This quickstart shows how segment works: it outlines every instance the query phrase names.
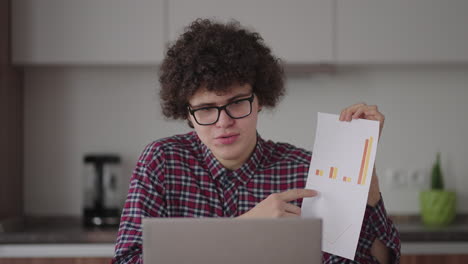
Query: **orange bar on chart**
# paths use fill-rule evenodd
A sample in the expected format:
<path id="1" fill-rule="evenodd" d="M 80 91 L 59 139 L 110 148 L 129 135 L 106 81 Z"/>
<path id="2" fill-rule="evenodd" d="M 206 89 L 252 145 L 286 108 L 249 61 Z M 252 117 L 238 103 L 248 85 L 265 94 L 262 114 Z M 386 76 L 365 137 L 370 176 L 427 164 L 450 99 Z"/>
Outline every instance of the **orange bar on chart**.
<path id="1" fill-rule="evenodd" d="M 358 180 L 358 184 L 362 184 L 363 171 L 364 171 L 365 162 L 367 154 L 368 145 L 369 141 L 370 140 L 366 139 L 362 158 L 360 170 Z"/>
<path id="2" fill-rule="evenodd" d="M 334 168 L 332 167 L 330 167 L 330 171 L 329 176 L 330 179 L 333 179 L 333 172 Z"/>
<path id="3" fill-rule="evenodd" d="M 369 142 L 368 150 L 367 151 L 366 160 L 364 168 L 363 176 L 362 181 L 362 185 L 365 185 L 366 181 L 367 173 L 368 175 L 368 169 L 370 156 L 371 148 L 372 150 L 373 137 L 370 137 Z"/>
<path id="4" fill-rule="evenodd" d="M 316 171 L 315 175 L 319 176 L 319 170 L 317 168 Z"/>
<path id="5" fill-rule="evenodd" d="M 349 177 L 344 176 L 343 179 L 344 182 L 351 182 L 351 178 Z"/>

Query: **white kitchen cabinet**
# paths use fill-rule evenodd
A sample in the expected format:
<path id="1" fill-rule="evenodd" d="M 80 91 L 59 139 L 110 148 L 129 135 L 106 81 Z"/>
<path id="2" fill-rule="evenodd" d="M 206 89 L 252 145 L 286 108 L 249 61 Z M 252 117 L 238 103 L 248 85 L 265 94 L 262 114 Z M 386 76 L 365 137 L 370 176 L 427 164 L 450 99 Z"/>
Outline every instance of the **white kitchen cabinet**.
<path id="1" fill-rule="evenodd" d="M 344 64 L 352 63 L 389 64 L 437 63 L 468 62 L 468 1 L 464 0 L 395 0 L 387 1 L 365 0 L 337 0 L 336 21 L 336 32 L 337 62 Z"/>
<path id="2" fill-rule="evenodd" d="M 242 25 L 247 26 L 260 33 L 275 55 L 288 63 L 301 64 L 329 62 L 333 61 L 333 38 L 332 27 L 333 1 L 327 0 L 293 0 L 289 1 L 279 0 L 260 0 L 256 1 L 246 0 L 201 0 L 197 1 L 189 0 L 168 0 L 169 10 L 169 40 L 173 41 L 183 32 L 185 27 L 197 18 L 215 18 L 223 22 L 233 19 L 238 20 Z"/>
<path id="3" fill-rule="evenodd" d="M 12 57 L 15 64 L 151 64 L 162 61 L 164 46 L 164 17 L 163 0 L 22 0 L 13 0 L 12 7 L 13 36 L 12 41 L 13 53 Z"/>

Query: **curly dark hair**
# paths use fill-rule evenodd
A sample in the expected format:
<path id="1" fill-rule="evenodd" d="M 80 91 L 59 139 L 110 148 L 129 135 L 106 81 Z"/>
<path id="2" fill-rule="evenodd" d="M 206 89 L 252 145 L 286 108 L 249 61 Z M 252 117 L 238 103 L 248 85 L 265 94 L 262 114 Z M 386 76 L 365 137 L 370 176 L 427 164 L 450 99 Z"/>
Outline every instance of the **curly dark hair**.
<path id="1" fill-rule="evenodd" d="M 185 31 L 173 45 L 169 48 L 161 66 L 159 79 L 161 86 L 160 94 L 162 111 L 165 117 L 176 119 L 188 119 L 187 105 L 189 100 L 202 85 L 208 90 L 221 94 L 227 92 L 230 87 L 235 84 L 241 85 L 250 84 L 259 101 L 262 106 L 273 108 L 284 94 L 284 71 L 279 59 L 272 54 L 270 48 L 265 45 L 262 38 L 258 33 L 242 28 L 239 22 L 232 21 L 225 24 L 206 19 L 197 19 L 187 27 Z"/>

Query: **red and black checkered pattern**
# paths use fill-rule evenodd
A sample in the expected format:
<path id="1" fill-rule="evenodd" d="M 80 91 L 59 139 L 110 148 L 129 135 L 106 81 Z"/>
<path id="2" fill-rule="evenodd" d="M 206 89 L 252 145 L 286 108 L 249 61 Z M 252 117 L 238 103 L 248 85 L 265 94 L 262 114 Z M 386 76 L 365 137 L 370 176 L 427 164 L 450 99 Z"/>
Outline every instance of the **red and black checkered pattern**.
<path id="1" fill-rule="evenodd" d="M 271 194 L 297 188 L 305 188 L 312 153 L 285 143 L 276 143 L 264 140 L 258 135 L 257 145 L 249 160 L 240 168 L 234 171 L 224 168 L 211 152 L 200 140 L 195 132 L 157 140 L 146 147 L 139 159 L 131 179 L 128 195 L 122 213 L 113 263 L 142 263 L 142 236 L 141 223 L 143 217 L 236 217 L 246 212 Z M 323 263 L 378 263 L 370 253 L 370 248 L 374 240 L 378 238 L 391 249 L 397 263 L 400 255 L 400 244 L 398 232 L 386 214 L 383 202 L 379 202 L 375 207 L 367 206 L 358 247 L 354 262 L 323 252 Z M 300 207 L 302 199 L 291 202 Z"/>

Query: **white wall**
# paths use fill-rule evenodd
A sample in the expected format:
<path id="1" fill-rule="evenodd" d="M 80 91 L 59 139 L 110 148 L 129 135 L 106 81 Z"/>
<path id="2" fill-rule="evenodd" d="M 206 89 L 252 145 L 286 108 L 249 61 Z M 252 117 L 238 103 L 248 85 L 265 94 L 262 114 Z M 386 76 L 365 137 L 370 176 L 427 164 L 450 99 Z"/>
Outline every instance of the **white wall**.
<path id="1" fill-rule="evenodd" d="M 258 130 L 264 138 L 289 142 L 311 150 L 315 133 L 316 111 L 338 113 L 343 108 L 353 103 L 363 101 L 370 104 L 377 104 L 386 117 L 385 127 L 379 146 L 376 163 L 387 208 L 390 213 L 418 213 L 418 191 L 427 187 L 427 181 L 419 184 L 394 183 L 388 175 L 395 170 L 404 175 L 415 170 L 422 171 L 429 169 L 439 149 L 442 153 L 442 168 L 446 175 L 446 187 L 457 190 L 459 201 L 459 211 L 468 212 L 468 142 L 464 135 L 468 135 L 468 72 L 468 66 L 350 66 L 339 69 L 336 74 L 319 74 L 289 73 L 287 82 L 288 94 L 276 109 L 262 112 Z M 85 152 L 117 152 L 123 157 L 123 180 L 126 188 L 132 169 L 143 147 L 152 140 L 189 130 L 184 122 L 167 121 L 161 116 L 158 100 L 156 67 L 39 67 L 26 69 L 25 80 L 25 166 L 24 176 L 25 210 L 28 215 L 81 215 L 83 165 L 82 159 Z"/>

